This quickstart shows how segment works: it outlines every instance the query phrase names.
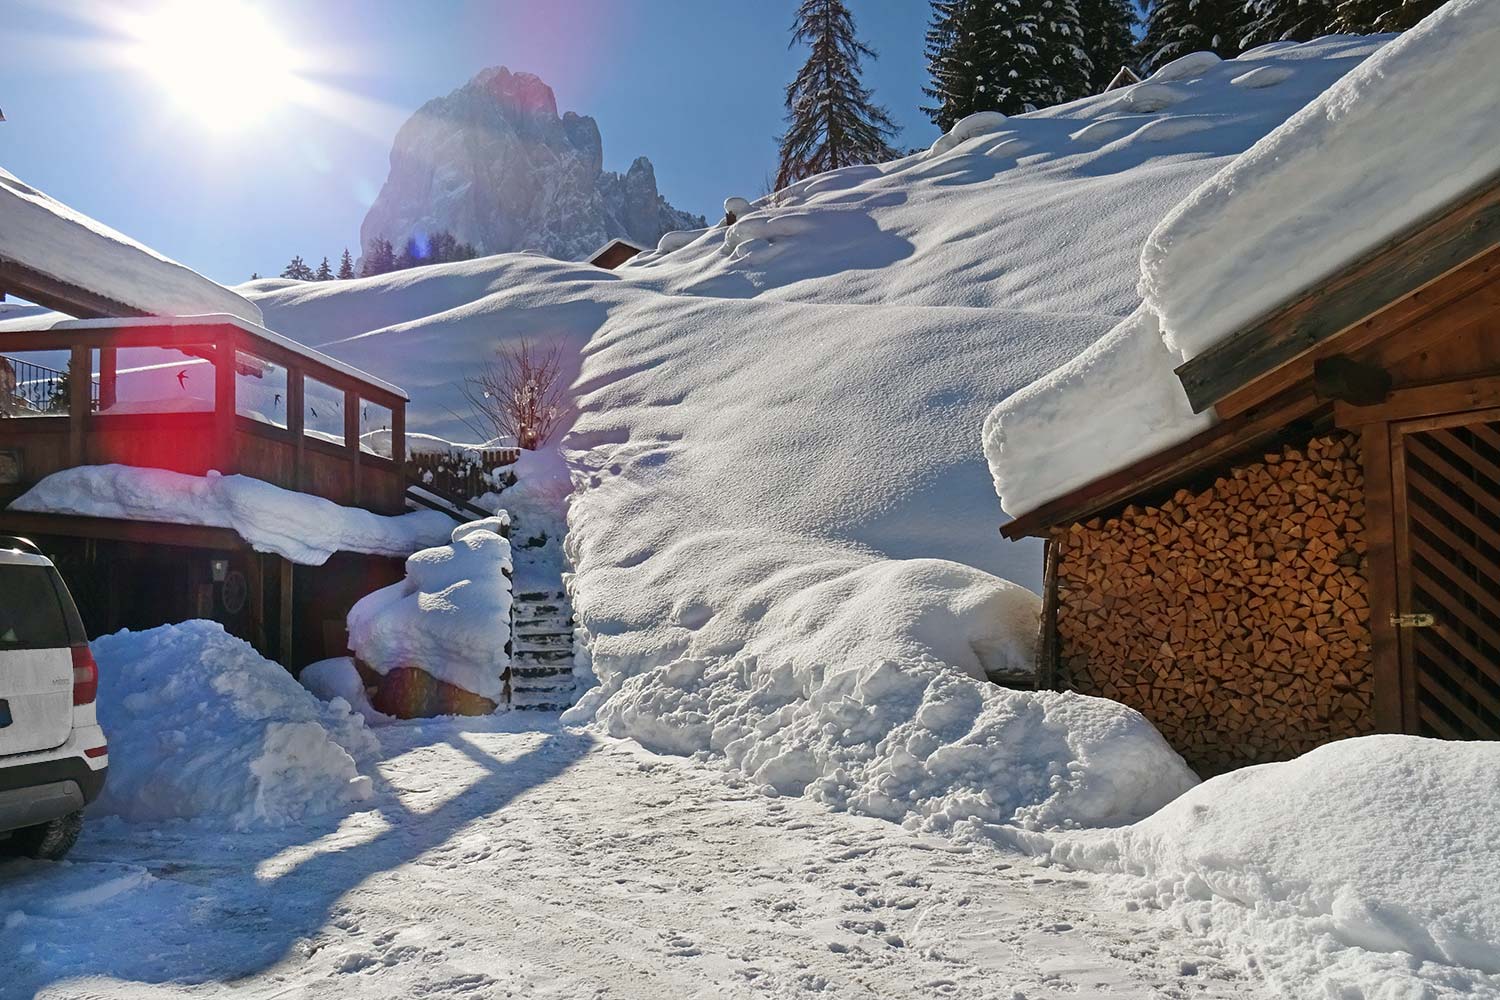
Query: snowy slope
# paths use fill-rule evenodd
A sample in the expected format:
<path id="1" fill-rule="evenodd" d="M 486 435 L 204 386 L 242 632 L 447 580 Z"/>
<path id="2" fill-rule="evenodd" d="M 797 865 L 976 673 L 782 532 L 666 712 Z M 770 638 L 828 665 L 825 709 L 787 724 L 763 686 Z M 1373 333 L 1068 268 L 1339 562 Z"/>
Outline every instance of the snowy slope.
<path id="1" fill-rule="evenodd" d="M 564 443 L 577 479 L 568 542 L 585 663 L 602 682 L 571 717 L 673 752 L 719 754 L 769 788 L 937 827 L 974 817 L 1027 823 L 1114 822 L 1145 814 L 1192 782 L 1181 763 L 1134 712 L 1095 699 L 1005 694 L 979 679 L 1031 665 L 1038 601 L 1006 580 L 1039 584 L 1038 549 L 998 539 L 999 513 L 977 433 L 990 406 L 1091 345 L 1134 308 L 1138 247 L 1173 204 L 1381 45 L 1384 39 L 1334 39 L 1257 51 L 1229 64 L 1198 58 L 1173 64 L 1147 84 L 1012 120 L 991 115 L 964 122 L 925 154 L 811 178 L 739 214 L 736 225 L 668 237 L 615 273 L 520 254 L 343 283 L 245 285 L 273 327 L 401 384 L 413 395 L 412 429 L 463 437 L 457 381 L 501 341 L 522 336 L 563 340 L 577 351 L 577 417 Z"/>

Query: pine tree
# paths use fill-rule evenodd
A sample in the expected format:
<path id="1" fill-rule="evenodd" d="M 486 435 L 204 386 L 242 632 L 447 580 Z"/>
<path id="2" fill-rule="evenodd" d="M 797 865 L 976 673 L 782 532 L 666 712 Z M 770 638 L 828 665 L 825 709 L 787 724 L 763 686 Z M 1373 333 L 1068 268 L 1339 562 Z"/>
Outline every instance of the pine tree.
<path id="1" fill-rule="evenodd" d="M 1442 6 L 1445 0 L 1338 0 L 1332 28 L 1336 32 L 1362 34 L 1406 31 Z"/>
<path id="2" fill-rule="evenodd" d="M 280 277 L 306 281 L 313 280 L 314 272 L 303 260 L 299 255 L 295 255 L 283 271 Z"/>
<path id="3" fill-rule="evenodd" d="M 315 273 L 315 280 L 322 281 L 328 281 L 333 279 L 333 272 L 327 256 L 324 256 L 321 263 Z"/>
<path id="4" fill-rule="evenodd" d="M 258 272 L 252 272 L 252 274 L 249 279 L 253 281 L 255 280 L 259 280 L 261 277 Z"/>
<path id="5" fill-rule="evenodd" d="M 930 83 L 922 91 L 935 101 L 933 105 L 920 109 L 945 133 L 959 120 L 979 110 L 993 110 L 985 94 L 984 67 L 977 62 L 978 40 L 989 0 L 934 0 L 932 17 L 926 37 L 926 55 Z"/>
<path id="6" fill-rule="evenodd" d="M 993 110 L 1015 114 L 1093 93 L 1096 71 L 1080 11 L 1080 0 L 938 0 L 926 40 L 931 85 L 923 90 L 938 103 L 924 110 L 946 132 L 961 118 L 978 111 Z M 1128 0 L 1094 0 L 1092 5 L 1102 22 L 1098 37 L 1105 58 L 1114 59 L 1110 52 L 1130 36 Z M 1104 84 L 1119 70 L 1115 64 L 1104 75 Z"/>
<path id="7" fill-rule="evenodd" d="M 432 262 L 430 258 L 429 248 L 422 245 L 414 235 L 408 238 L 394 264 L 395 269 L 400 270 L 408 269 Z"/>
<path id="8" fill-rule="evenodd" d="M 370 276 L 388 273 L 394 270 L 396 266 L 394 249 L 390 241 L 382 237 L 376 237 L 370 241 L 366 247 L 361 267 L 361 276 Z"/>
<path id="9" fill-rule="evenodd" d="M 860 84 L 861 59 L 877 55 L 855 36 L 853 20 L 842 0 L 801 0 L 792 28 L 792 45 L 803 42 L 811 48 L 810 56 L 786 91 L 787 131 L 779 138 L 780 152 L 776 185 L 778 189 L 807 176 L 844 166 L 888 160 L 898 155 L 888 142 L 898 130 L 885 109 L 871 102 L 871 91 Z"/>
<path id="10" fill-rule="evenodd" d="M 340 264 L 336 276 L 340 280 L 352 279 L 355 275 L 352 258 L 349 249 L 345 247 L 342 254 Z"/>
<path id="11" fill-rule="evenodd" d="M 1251 20 L 1241 41 L 1242 49 L 1276 41 L 1306 41 L 1335 31 L 1336 9 L 1339 0 L 1249 0 L 1246 6 Z"/>
<path id="12" fill-rule="evenodd" d="M 1087 93 L 1094 94 L 1101 93 L 1123 67 L 1136 68 L 1138 59 L 1136 50 L 1135 27 L 1140 23 L 1139 8 L 1135 0 L 1077 0 L 1078 17 L 1083 33 L 1083 47 L 1089 58 L 1092 68 Z"/>
<path id="13" fill-rule="evenodd" d="M 1241 42 L 1250 27 L 1251 19 L 1243 0 L 1150 0 L 1147 8 L 1145 33 L 1140 43 L 1143 67 L 1151 71 L 1170 61 L 1195 51 L 1211 51 L 1228 59 L 1242 51 Z"/>

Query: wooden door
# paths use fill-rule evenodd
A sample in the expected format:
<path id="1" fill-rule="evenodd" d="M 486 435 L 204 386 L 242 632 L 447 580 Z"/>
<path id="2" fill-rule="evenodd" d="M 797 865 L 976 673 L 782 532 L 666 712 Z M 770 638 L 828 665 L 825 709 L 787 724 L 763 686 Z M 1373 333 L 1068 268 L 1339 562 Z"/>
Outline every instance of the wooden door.
<path id="1" fill-rule="evenodd" d="M 1407 732 L 1449 739 L 1500 739 L 1500 410 L 1485 410 L 1391 424 L 1391 471 L 1396 557 L 1396 624 L 1401 662 L 1402 712 Z"/>

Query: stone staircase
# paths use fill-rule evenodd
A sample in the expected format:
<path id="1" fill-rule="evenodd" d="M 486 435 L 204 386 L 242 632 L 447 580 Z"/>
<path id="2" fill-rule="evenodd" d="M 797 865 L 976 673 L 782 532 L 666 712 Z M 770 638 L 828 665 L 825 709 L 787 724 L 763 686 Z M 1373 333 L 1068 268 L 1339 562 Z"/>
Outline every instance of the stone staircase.
<path id="1" fill-rule="evenodd" d="M 572 609 L 563 591 L 525 591 L 515 594 L 512 613 L 512 664 L 509 673 L 510 706 L 515 709 L 546 711 L 560 711 L 571 706 L 576 695 L 573 673 L 573 634 Z"/>

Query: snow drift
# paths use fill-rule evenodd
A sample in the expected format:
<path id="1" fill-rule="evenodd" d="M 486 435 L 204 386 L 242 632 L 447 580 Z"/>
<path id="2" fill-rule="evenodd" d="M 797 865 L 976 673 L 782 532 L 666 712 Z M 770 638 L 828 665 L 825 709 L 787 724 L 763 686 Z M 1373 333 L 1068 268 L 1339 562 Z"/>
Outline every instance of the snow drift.
<path id="1" fill-rule="evenodd" d="M 247 642 L 228 635 L 217 622 L 191 621 L 135 633 L 123 631 L 94 640 L 92 647 L 99 665 L 99 718 L 109 740 L 111 768 L 104 793 L 90 810 L 141 822 L 180 819 L 212 821 L 238 828 L 284 826 L 313 816 L 341 812 L 372 795 L 370 778 L 359 775 L 357 760 L 373 758 L 379 745 L 346 703 L 319 703 L 281 666 L 260 656 Z"/>
<path id="2" fill-rule="evenodd" d="M 360 660 L 382 675 L 400 667 L 415 667 L 440 680 L 496 702 L 502 701 L 511 605 L 511 552 L 508 540 L 499 534 L 509 519 L 503 514 L 456 527 L 450 532 L 450 544 L 423 549 L 406 559 L 406 579 L 362 597 L 348 612 L 349 647 Z"/>
<path id="3" fill-rule="evenodd" d="M 385 517 L 360 508 L 345 507 L 321 497 L 286 490 L 264 481 L 241 475 L 223 476 L 213 471 L 203 478 L 165 470 L 119 465 L 73 467 L 47 476 L 10 504 L 8 509 L 134 520 L 147 520 L 231 528 L 257 551 L 275 553 L 300 564 L 321 565 L 335 552 L 346 551 L 401 557 L 447 538 L 453 519 L 437 511 L 420 511 Z"/>
<path id="4" fill-rule="evenodd" d="M 1114 830 L 1020 837 L 1055 861 L 1077 868 L 1120 874 L 1116 887 L 1135 901 L 1167 909 L 1183 926 L 1220 941 L 1231 954 L 1253 962 L 1285 996 L 1412 997 L 1500 996 L 1500 895 L 1493 884 L 1500 869 L 1500 796 L 1494 777 L 1500 770 L 1500 743 L 1459 743 L 1400 736 L 1372 736 L 1330 744 L 1291 762 L 1252 767 L 1209 780 L 1135 826 Z"/>

